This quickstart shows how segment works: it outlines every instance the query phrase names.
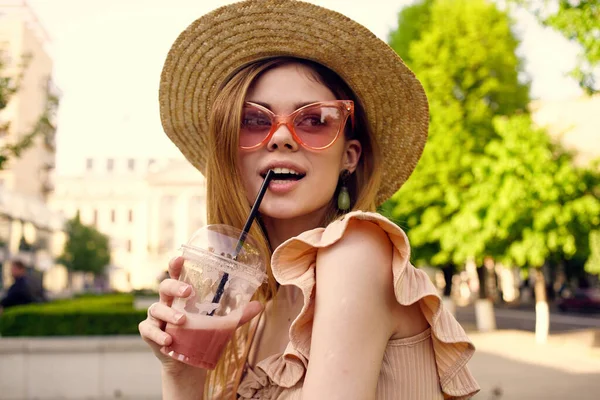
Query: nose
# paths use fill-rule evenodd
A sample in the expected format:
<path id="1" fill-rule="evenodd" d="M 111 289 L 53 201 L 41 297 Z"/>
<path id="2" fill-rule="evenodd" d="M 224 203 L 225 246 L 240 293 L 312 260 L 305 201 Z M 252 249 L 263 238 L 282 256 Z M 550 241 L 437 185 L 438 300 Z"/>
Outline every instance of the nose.
<path id="1" fill-rule="evenodd" d="M 300 145 L 295 141 L 293 136 L 286 125 L 282 123 L 276 129 L 268 143 L 267 147 L 271 152 L 277 149 L 281 150 L 286 149 L 292 151 L 297 151 Z"/>

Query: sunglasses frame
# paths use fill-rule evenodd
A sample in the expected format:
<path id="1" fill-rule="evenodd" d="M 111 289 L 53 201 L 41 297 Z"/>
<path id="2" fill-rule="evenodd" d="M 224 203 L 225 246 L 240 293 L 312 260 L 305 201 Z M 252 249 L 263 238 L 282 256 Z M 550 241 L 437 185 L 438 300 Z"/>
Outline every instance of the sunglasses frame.
<path id="1" fill-rule="evenodd" d="M 295 141 L 303 147 L 312 150 L 323 150 L 328 148 L 334 144 L 338 139 L 342 130 L 344 129 L 349 116 L 351 119 L 351 126 L 354 130 L 354 104 L 352 100 L 335 100 L 333 101 L 325 101 L 312 103 L 299 108 L 288 115 L 278 115 L 267 108 L 258 104 L 251 102 L 245 102 L 245 106 L 249 105 L 260 110 L 270 117 L 272 123 L 269 132 L 261 142 L 255 145 L 247 147 L 239 146 L 241 149 L 248 150 L 256 149 L 263 146 L 269 142 L 274 134 L 281 125 L 285 125 Z M 333 140 L 328 145 L 321 147 L 312 147 L 303 142 L 297 134 L 293 123 L 296 116 L 306 109 L 317 105 L 334 107 L 341 111 L 343 115 L 343 119 Z"/>

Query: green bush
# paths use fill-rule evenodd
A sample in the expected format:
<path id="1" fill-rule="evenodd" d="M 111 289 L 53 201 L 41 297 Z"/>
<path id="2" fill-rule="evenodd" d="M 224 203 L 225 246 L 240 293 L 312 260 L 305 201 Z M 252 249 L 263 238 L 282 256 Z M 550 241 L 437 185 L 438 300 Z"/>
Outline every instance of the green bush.
<path id="1" fill-rule="evenodd" d="M 156 290 L 150 289 L 137 289 L 130 292 L 135 296 L 142 296 L 153 297 L 157 297 L 160 295 L 159 294 Z"/>
<path id="2" fill-rule="evenodd" d="M 137 310 L 133 308 L 133 296 L 128 294 L 119 295 L 90 295 L 67 300 L 61 300 L 43 304 L 34 304 L 8 308 L 0 318 L 0 334 L 5 337 L 16 336 L 71 336 L 138 334 L 138 323 L 146 317 L 146 310 Z"/>

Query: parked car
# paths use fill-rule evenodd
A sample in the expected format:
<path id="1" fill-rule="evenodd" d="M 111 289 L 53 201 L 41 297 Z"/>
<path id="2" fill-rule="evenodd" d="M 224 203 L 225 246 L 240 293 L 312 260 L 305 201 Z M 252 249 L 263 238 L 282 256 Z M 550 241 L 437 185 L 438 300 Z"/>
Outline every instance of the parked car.
<path id="1" fill-rule="evenodd" d="M 559 310 L 565 312 L 570 310 L 579 311 L 593 311 L 600 312 L 600 290 L 596 289 L 576 289 L 576 290 L 562 298 L 557 303 Z"/>

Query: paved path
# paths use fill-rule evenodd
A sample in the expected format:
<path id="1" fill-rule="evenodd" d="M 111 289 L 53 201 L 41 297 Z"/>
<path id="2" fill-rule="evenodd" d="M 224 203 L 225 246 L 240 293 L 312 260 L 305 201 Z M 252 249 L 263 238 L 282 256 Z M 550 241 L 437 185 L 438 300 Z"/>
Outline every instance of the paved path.
<path id="1" fill-rule="evenodd" d="M 516 400 L 557 399 L 596 400 L 600 398 L 600 349 L 588 347 L 577 341 L 552 340 L 546 345 L 535 345 L 534 333 L 519 331 L 498 331 L 489 333 L 469 333 L 478 351 L 468 365 L 480 384 L 482 391 L 474 398 L 485 400 Z"/>
<path id="2" fill-rule="evenodd" d="M 586 314 L 551 312 L 550 319 L 550 332 L 554 333 L 593 328 L 600 329 L 600 314 Z M 520 309 L 502 308 L 495 307 L 496 324 L 499 329 L 514 329 L 523 330 L 531 332 L 535 330 L 535 310 Z M 475 325 L 475 315 L 473 306 L 457 307 L 456 316 L 461 324 L 470 325 Z"/>

